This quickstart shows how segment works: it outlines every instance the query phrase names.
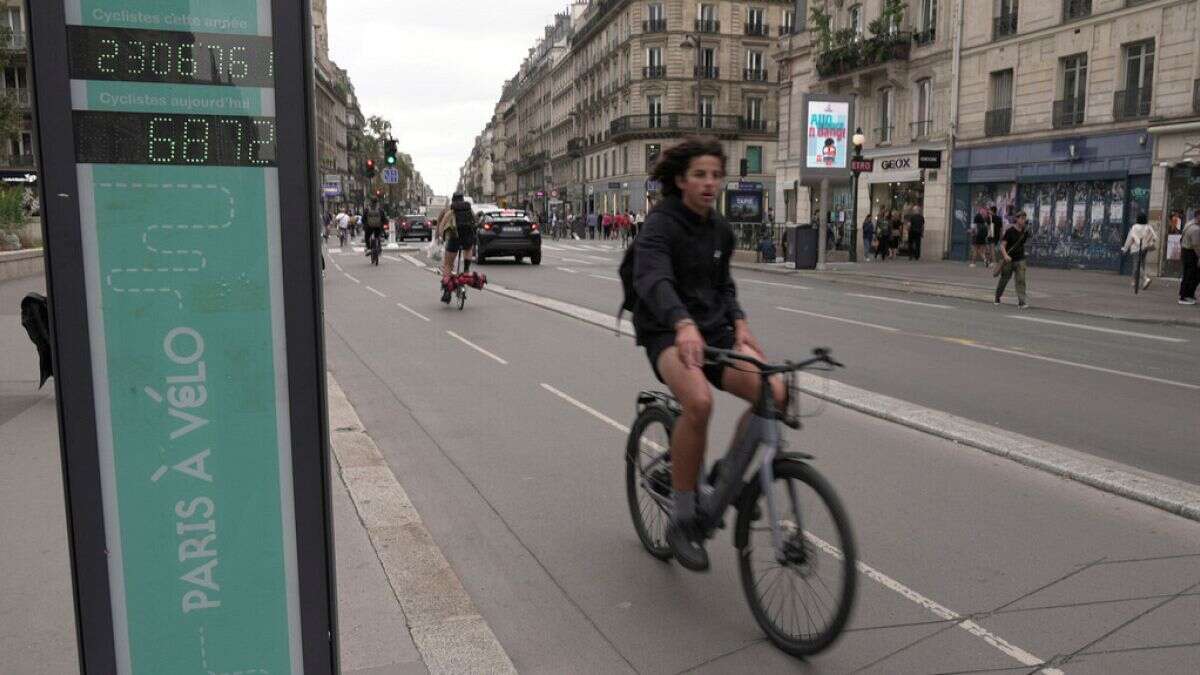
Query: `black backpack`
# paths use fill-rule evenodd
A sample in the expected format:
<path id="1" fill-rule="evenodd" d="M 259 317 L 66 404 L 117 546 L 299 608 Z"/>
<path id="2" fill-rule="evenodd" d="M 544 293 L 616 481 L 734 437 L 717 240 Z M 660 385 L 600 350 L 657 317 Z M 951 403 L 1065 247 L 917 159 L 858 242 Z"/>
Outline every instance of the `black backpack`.
<path id="1" fill-rule="evenodd" d="M 633 281 L 634 271 L 636 244 L 631 244 L 624 253 L 619 269 L 619 275 L 622 287 L 622 302 L 616 318 L 616 331 L 618 336 L 620 335 L 621 319 L 625 312 L 635 312 L 639 299 Z"/>

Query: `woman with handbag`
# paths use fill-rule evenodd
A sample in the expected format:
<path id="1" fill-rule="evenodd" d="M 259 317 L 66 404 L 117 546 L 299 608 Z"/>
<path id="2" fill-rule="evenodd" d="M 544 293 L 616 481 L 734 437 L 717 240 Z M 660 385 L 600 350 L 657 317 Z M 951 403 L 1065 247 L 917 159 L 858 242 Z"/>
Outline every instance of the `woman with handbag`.
<path id="1" fill-rule="evenodd" d="M 1127 254 L 1132 254 L 1136 261 L 1133 273 L 1133 284 L 1135 288 L 1141 283 L 1142 290 L 1148 288 L 1152 280 L 1145 270 L 1145 260 L 1149 252 L 1157 248 L 1158 241 L 1157 234 L 1153 228 L 1148 225 L 1146 213 L 1142 212 L 1137 215 L 1136 223 L 1130 230 L 1121 252 Z M 1139 274 L 1143 278 L 1139 280 Z"/>

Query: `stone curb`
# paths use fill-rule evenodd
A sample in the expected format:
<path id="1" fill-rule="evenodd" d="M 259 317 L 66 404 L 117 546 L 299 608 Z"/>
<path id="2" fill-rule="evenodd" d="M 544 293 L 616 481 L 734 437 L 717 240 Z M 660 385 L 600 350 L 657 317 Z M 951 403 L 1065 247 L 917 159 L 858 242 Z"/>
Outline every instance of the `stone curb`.
<path id="1" fill-rule="evenodd" d="M 816 376 L 801 374 L 799 381 L 802 392 L 858 412 L 898 424 L 998 456 L 1196 521 L 1200 521 L 1200 488 L 1186 483 L 1025 436 L 953 415 Z M 493 292 L 613 331 L 615 319 L 600 312 L 528 293 L 488 286 Z M 625 321 L 620 335 L 632 338 L 632 326 Z"/>
<path id="2" fill-rule="evenodd" d="M 989 293 L 951 282 L 931 281 L 923 282 L 907 278 L 857 274 L 833 271 L 821 273 L 782 268 L 771 265 L 740 263 L 730 263 L 734 268 L 803 278 L 810 277 L 829 282 L 924 295 L 953 298 L 991 304 L 992 300 Z M 1192 328 L 1200 327 L 1200 318 L 1154 319 L 1058 307 L 1044 307 L 1048 310 L 1072 315 L 1123 321 L 1140 324 L 1176 326 Z M 1037 294 L 1031 294 L 1036 300 Z"/>
<path id="3" fill-rule="evenodd" d="M 342 479 L 407 621 L 411 637 L 427 668 L 433 675 L 470 672 L 483 673 L 517 673 L 514 665 L 463 587 L 458 577 L 425 527 L 421 518 L 372 439 L 366 434 L 360 419 L 335 379 L 328 374 L 329 410 L 333 452 Z"/>

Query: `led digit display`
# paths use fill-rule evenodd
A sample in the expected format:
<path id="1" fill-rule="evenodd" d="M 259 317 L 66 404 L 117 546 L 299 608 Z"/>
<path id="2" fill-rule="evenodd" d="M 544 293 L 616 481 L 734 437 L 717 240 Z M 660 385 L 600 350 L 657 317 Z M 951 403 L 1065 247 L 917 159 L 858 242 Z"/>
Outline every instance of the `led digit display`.
<path id="1" fill-rule="evenodd" d="M 87 164 L 130 164 L 204 166 L 236 166 L 267 167 L 276 165 L 276 127 L 274 118 L 239 116 L 166 114 L 92 111 L 75 111 L 73 115 L 77 162 Z"/>
<path id="2" fill-rule="evenodd" d="M 117 81 L 262 87 L 272 87 L 274 82 L 272 38 L 268 37 L 133 29 L 68 26 L 69 70 L 72 79 L 85 80 Z"/>

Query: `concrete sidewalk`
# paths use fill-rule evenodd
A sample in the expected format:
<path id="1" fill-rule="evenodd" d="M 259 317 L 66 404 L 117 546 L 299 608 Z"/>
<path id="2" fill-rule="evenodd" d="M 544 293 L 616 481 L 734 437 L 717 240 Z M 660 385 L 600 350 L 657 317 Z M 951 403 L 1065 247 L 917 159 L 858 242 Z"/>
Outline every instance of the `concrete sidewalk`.
<path id="1" fill-rule="evenodd" d="M 20 323 L 18 301 L 28 291 L 44 292 L 41 277 L 31 277 L 0 283 L 0 381 L 0 541 L 4 542 L 5 573 L 0 581 L 0 673 L 61 675 L 79 671 L 53 380 L 38 391 L 36 353 Z M 464 629 L 455 631 L 405 610 L 406 589 L 397 583 L 397 557 L 404 572 L 405 556 L 381 551 L 365 525 L 371 500 L 408 499 L 402 494 L 372 494 L 368 500 L 355 493 L 354 469 L 345 466 L 348 451 L 335 441 L 333 497 L 341 671 L 353 675 L 383 675 L 476 671 L 503 672 L 512 667 L 487 627 L 460 621 Z M 410 586 L 438 589 L 446 586 L 446 578 L 428 579 L 409 569 Z M 431 540 L 423 555 L 444 560 Z M 463 613 L 479 618 L 467 597 Z M 402 525 L 420 521 L 414 510 Z M 465 592 L 454 599 L 463 607 Z M 495 660 L 489 663 L 480 660 L 480 653 Z M 359 448 L 366 437 L 359 428 Z M 354 414 L 342 408 L 340 415 Z"/>
<path id="2" fill-rule="evenodd" d="M 1200 306 L 1178 306 L 1178 281 L 1157 278 L 1148 289 L 1134 296 L 1131 277 L 1100 271 L 1030 267 L 1028 273 L 1029 299 L 1032 307 L 1083 315 L 1140 322 L 1200 327 Z M 900 258 L 888 262 L 834 263 L 825 271 L 796 270 L 786 263 L 761 264 L 733 263 L 740 269 L 772 272 L 873 288 L 986 302 L 992 302 L 996 285 L 990 269 L 982 265 L 972 268 L 966 263 L 947 261 L 912 261 Z M 1015 302 L 1015 285 L 1010 282 L 1005 298 L 1006 302 Z"/>

